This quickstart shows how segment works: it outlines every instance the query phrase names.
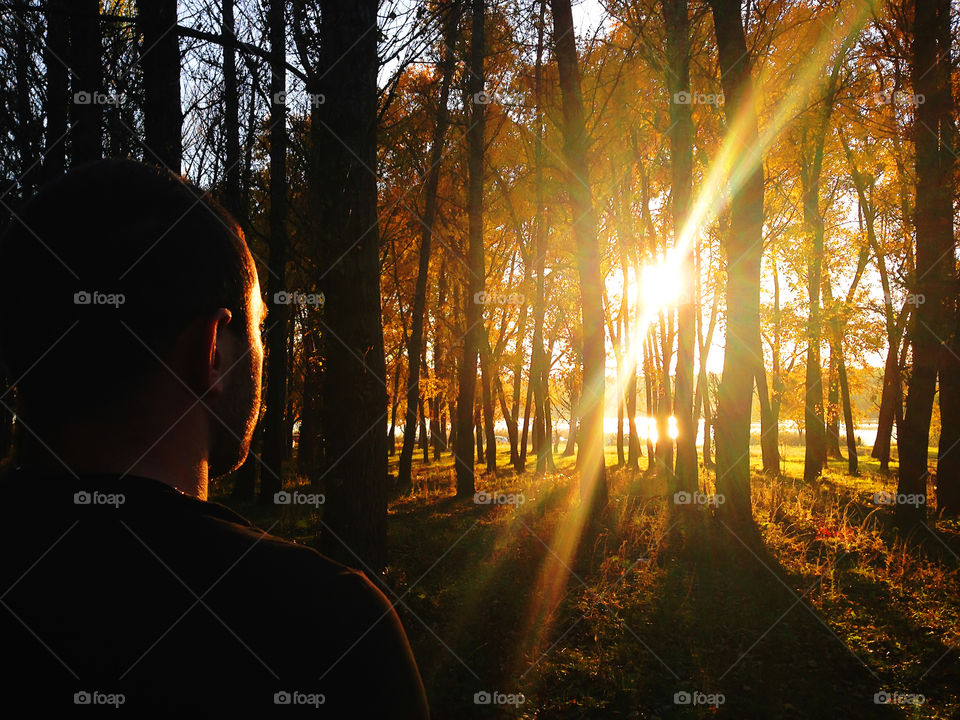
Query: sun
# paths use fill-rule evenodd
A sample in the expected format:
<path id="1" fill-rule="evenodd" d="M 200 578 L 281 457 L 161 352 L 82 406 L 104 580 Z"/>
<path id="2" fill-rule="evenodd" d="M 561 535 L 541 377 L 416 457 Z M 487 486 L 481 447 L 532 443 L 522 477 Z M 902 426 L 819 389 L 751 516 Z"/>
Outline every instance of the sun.
<path id="1" fill-rule="evenodd" d="M 669 255 L 668 258 L 643 266 L 638 290 L 643 303 L 643 308 L 647 315 L 654 316 L 661 310 L 676 304 L 684 294 L 686 282 L 678 264 Z"/>

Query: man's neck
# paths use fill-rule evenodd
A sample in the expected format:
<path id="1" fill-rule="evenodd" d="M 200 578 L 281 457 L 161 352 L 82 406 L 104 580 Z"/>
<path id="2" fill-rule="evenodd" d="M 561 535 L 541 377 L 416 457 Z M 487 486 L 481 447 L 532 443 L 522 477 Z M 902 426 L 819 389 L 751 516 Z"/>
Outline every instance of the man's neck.
<path id="1" fill-rule="evenodd" d="M 207 500 L 209 483 L 208 464 L 205 458 L 190 463 L 188 451 L 178 455 L 169 451 L 170 444 L 161 442 L 145 451 L 137 447 L 118 444 L 107 448 L 87 442 L 76 434 L 71 434 L 72 440 L 65 442 L 40 443 L 34 440 L 25 442 L 22 449 L 20 465 L 25 468 L 55 473 L 66 473 L 78 476 L 88 474 L 112 474 L 121 477 L 138 476 L 163 482 L 184 494 L 202 500 Z"/>

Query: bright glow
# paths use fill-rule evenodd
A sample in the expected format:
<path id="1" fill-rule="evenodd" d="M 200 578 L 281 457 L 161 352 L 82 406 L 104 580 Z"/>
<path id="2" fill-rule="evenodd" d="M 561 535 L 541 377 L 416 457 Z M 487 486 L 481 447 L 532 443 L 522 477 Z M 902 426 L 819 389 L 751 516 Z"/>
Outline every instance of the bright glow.
<path id="1" fill-rule="evenodd" d="M 642 271 L 639 289 L 643 299 L 644 308 L 648 314 L 653 314 L 663 308 L 676 304 L 683 294 L 684 280 L 680 271 L 679 265 L 672 257 L 665 260 L 660 260 L 656 264 L 645 266 Z"/>
<path id="2" fill-rule="evenodd" d="M 646 436 L 652 444 L 656 444 L 658 441 L 658 431 L 655 417 L 646 417 L 647 434 Z"/>
<path id="3" fill-rule="evenodd" d="M 668 428 L 667 433 L 671 439 L 676 440 L 679 434 L 676 417 L 672 415 L 668 417 Z"/>

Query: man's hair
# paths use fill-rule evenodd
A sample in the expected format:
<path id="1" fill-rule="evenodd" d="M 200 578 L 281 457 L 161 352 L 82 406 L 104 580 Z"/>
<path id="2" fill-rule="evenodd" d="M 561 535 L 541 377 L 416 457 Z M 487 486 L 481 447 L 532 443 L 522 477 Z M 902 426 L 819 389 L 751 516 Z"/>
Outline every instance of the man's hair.
<path id="1" fill-rule="evenodd" d="M 167 170 L 126 160 L 108 159 L 84 165 L 49 183 L 15 212 L 0 242 L 0 359 L 7 367 L 11 381 L 18 381 L 20 411 L 27 419 L 60 410 L 74 416 L 78 411 L 112 407 L 115 399 L 135 390 L 151 373 L 167 372 L 157 358 L 167 362 L 179 334 L 196 318 L 224 306 L 234 314 L 230 324 L 243 339 L 249 312 L 247 295 L 256 275 L 236 221 L 215 201 Z"/>

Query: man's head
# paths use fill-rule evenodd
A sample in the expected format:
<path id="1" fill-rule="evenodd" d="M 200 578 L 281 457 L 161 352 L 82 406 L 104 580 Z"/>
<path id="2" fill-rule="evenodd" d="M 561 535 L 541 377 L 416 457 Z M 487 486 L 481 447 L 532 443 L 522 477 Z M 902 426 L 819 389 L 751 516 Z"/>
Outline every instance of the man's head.
<path id="1" fill-rule="evenodd" d="M 205 413 L 209 474 L 215 477 L 236 468 L 246 456 L 260 405 L 260 382 L 263 354 L 259 333 L 264 314 L 254 262 L 238 226 L 222 207 L 166 170 L 124 160 L 103 160 L 76 169 L 45 187 L 19 209 L 0 241 L 0 356 L 19 391 L 18 412 L 26 429 L 41 440 L 66 435 L 84 424 L 143 423 L 178 410 Z"/>

